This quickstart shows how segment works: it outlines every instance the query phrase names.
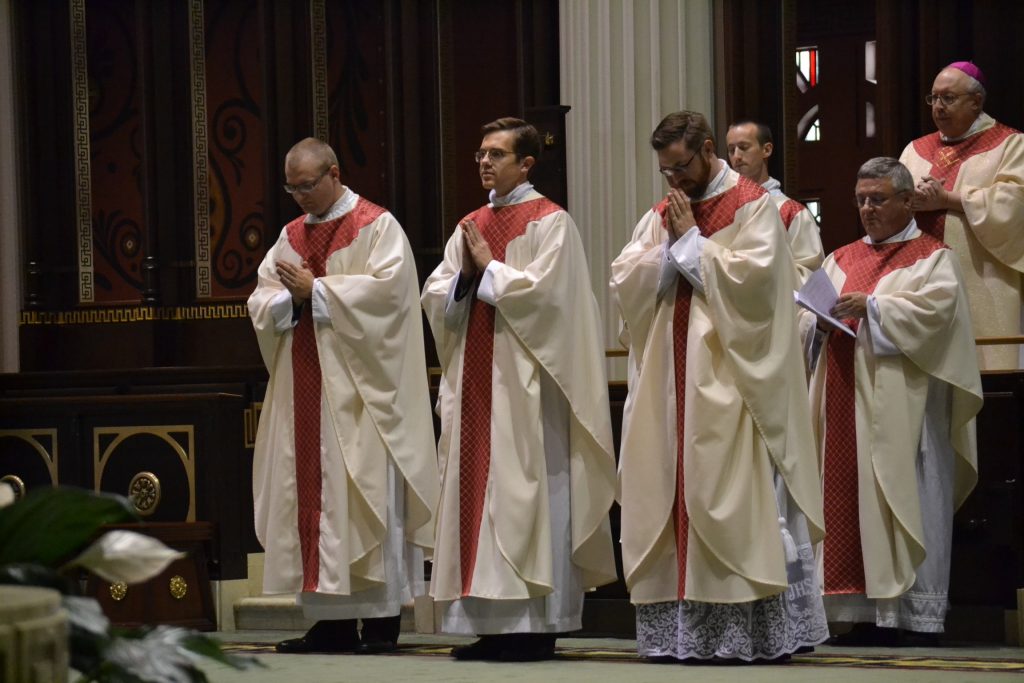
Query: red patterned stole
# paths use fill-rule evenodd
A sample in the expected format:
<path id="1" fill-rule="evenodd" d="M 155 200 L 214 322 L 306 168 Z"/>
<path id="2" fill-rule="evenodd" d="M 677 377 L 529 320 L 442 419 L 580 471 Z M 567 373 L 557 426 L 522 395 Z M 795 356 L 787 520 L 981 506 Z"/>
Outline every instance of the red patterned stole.
<path id="1" fill-rule="evenodd" d="M 782 219 L 785 228 L 788 231 L 793 220 L 799 213 L 805 209 L 805 206 L 801 203 L 793 199 L 787 199 L 779 208 L 780 215 Z"/>
<path id="2" fill-rule="evenodd" d="M 293 328 L 292 353 L 296 481 L 298 529 L 303 573 L 303 592 L 316 591 L 318 586 L 322 475 L 321 468 L 321 405 L 322 383 L 311 305 L 305 305 L 302 310 L 297 325 Z M 289 244 L 305 262 L 316 278 L 325 276 L 326 261 L 331 254 L 350 245 L 361 229 L 378 218 L 386 210 L 360 197 L 354 208 L 342 217 L 319 223 L 306 223 L 303 215 L 285 226 Z"/>
<path id="3" fill-rule="evenodd" d="M 952 190 L 956 182 L 962 164 L 973 156 L 989 151 L 1002 144 L 1005 139 L 1019 131 L 997 122 L 990 128 L 960 141 L 949 143 L 943 142 L 938 132 L 918 139 L 913 142 L 914 149 L 919 156 L 933 164 L 928 174 L 941 182 L 946 191 Z M 915 216 L 918 226 L 922 231 L 940 240 L 944 240 L 944 233 L 946 210 L 934 210 L 925 212 L 917 212 Z"/>
<path id="4" fill-rule="evenodd" d="M 491 456 L 491 412 L 495 308 L 474 297 L 470 310 L 465 342 L 461 386 L 459 497 L 460 563 L 463 595 L 469 595 L 472 583 Z M 515 238 L 524 234 L 528 225 L 562 208 L 544 197 L 496 209 L 486 206 L 467 216 L 465 220 L 473 220 L 486 241 L 495 260 L 504 263 L 507 245 Z"/>
<path id="5" fill-rule="evenodd" d="M 824 543 L 824 591 L 828 594 L 857 594 L 866 592 L 859 514 L 854 354 L 856 340 L 845 333 L 834 331 L 829 337 L 826 370 L 825 401 L 824 508 L 827 533 Z M 860 292 L 871 294 L 882 277 L 896 270 L 908 267 L 947 246 L 931 236 L 923 234 L 913 240 L 885 244 L 868 244 L 860 240 L 838 249 L 833 256 L 836 264 L 847 276 L 841 293 Z M 844 320 L 855 332 L 858 328 L 857 319 Z"/>
<path id="6" fill-rule="evenodd" d="M 684 427 L 687 341 L 690 307 L 693 290 L 692 285 L 680 273 L 677 277 L 676 295 L 673 314 L 673 347 L 676 403 L 677 461 L 676 493 L 672 514 L 675 530 L 678 574 L 677 592 L 679 600 L 685 599 L 685 585 L 689 519 L 685 502 L 684 457 Z M 742 206 L 766 193 L 763 187 L 741 176 L 736 186 L 708 200 L 691 203 L 691 209 L 701 235 L 707 238 L 732 224 L 738 211 Z M 663 200 L 654 208 L 666 221 L 667 200 Z"/>

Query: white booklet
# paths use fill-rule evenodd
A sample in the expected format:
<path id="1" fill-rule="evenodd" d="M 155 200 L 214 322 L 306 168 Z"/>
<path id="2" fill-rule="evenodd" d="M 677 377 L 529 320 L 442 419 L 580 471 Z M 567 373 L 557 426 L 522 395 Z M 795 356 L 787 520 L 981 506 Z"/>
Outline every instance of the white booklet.
<path id="1" fill-rule="evenodd" d="M 815 314 L 818 318 L 826 321 L 851 336 L 856 337 L 856 333 L 846 324 L 832 316 L 831 312 L 837 302 L 838 294 L 828 276 L 823 269 L 818 269 L 812 273 L 806 282 L 795 294 L 796 303 Z"/>

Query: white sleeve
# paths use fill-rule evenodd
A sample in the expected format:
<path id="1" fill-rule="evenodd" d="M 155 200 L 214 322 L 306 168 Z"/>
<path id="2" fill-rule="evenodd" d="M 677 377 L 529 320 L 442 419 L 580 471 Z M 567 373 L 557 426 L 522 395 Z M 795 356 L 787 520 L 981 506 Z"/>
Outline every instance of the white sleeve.
<path id="1" fill-rule="evenodd" d="M 494 276 L 497 269 L 505 265 L 492 259 L 483 273 L 476 294 L 477 298 L 493 306 L 497 305 L 494 290 Z"/>
<path id="2" fill-rule="evenodd" d="M 899 355 L 903 352 L 888 339 L 881 327 L 880 320 L 881 316 L 875 296 L 869 296 L 867 299 L 868 307 L 866 322 L 868 326 L 872 342 L 872 346 L 875 356 L 888 356 Z"/>
<path id="3" fill-rule="evenodd" d="M 704 285 L 700 267 L 701 256 L 707 239 L 700 235 L 699 229 L 695 224 L 673 244 L 666 249 L 666 257 L 676 270 L 686 278 L 697 292 L 704 295 Z M 659 292 L 662 290 L 659 282 Z"/>
<path id="4" fill-rule="evenodd" d="M 278 333 L 283 333 L 294 327 L 297 323 L 297 317 L 294 316 L 294 311 L 292 298 L 290 293 L 286 288 L 276 294 L 271 300 L 270 307 L 271 312 L 274 322 L 274 326 Z"/>
<path id="5" fill-rule="evenodd" d="M 327 324 L 331 324 L 331 321 L 328 307 L 325 288 L 320 279 L 314 279 L 311 299 L 312 307 L 312 315 L 315 323 Z"/>

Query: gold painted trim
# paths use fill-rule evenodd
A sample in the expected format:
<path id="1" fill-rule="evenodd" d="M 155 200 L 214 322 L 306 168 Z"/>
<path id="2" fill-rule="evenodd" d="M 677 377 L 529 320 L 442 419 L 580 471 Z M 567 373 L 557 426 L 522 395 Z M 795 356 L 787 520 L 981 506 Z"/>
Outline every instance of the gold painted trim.
<path id="1" fill-rule="evenodd" d="M 58 431 L 55 427 L 46 429 L 0 429 L 0 438 L 17 438 L 29 443 L 45 462 L 53 486 L 58 485 Z M 47 451 L 45 446 L 38 440 L 39 436 L 49 436 L 52 446 L 52 453 Z"/>
<path id="2" fill-rule="evenodd" d="M 251 403 L 249 408 L 247 408 L 243 411 L 244 419 L 244 448 L 254 448 L 255 446 L 260 414 L 263 406 L 263 401 Z"/>
<path id="3" fill-rule="evenodd" d="M 329 143 L 327 65 L 326 14 L 324 0 L 310 0 L 310 17 L 311 53 L 313 124 L 314 137 Z"/>
<path id="4" fill-rule="evenodd" d="M 86 15 L 85 0 L 69 0 L 72 95 L 74 131 L 75 188 L 79 303 L 92 303 L 95 299 L 93 274 L 92 245 L 92 227 L 89 95 L 87 60 Z"/>
<path id="5" fill-rule="evenodd" d="M 190 79 L 193 147 L 193 174 L 194 230 L 196 298 L 209 298 L 212 294 L 212 267 L 209 204 L 209 162 L 205 64 L 205 24 L 202 0 L 190 0 L 189 12 Z"/>
<path id="6" fill-rule="evenodd" d="M 121 323 L 157 321 L 213 320 L 249 318 L 249 312 L 246 303 L 233 303 L 231 304 L 215 304 L 175 307 L 144 307 L 93 308 L 67 311 L 22 311 L 19 324 L 23 326 L 34 325 L 55 325 Z"/>
<path id="7" fill-rule="evenodd" d="M 151 426 L 98 427 L 93 429 L 94 485 L 94 490 L 99 492 L 104 471 L 109 459 L 123 441 L 133 436 L 144 434 L 156 436 L 170 445 L 179 458 L 185 470 L 188 484 L 189 503 L 185 521 L 194 523 L 196 508 L 195 479 L 195 444 L 194 425 L 153 425 Z M 178 433 L 187 434 L 187 448 L 183 449 L 171 435 Z M 115 437 L 101 454 L 100 450 L 100 437 L 114 434 Z"/>

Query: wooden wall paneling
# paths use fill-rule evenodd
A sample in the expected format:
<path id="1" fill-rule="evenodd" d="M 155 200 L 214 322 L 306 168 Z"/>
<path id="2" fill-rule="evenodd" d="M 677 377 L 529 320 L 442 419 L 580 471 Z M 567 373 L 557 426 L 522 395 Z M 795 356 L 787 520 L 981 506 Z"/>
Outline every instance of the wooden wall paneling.
<path id="1" fill-rule="evenodd" d="M 438 3 L 413 0 L 392 0 L 387 6 L 388 116 L 391 123 L 386 162 L 394 168 L 389 175 L 388 207 L 401 222 L 411 243 L 421 284 L 441 259 L 443 246 L 450 227 L 446 226 L 442 210 L 446 181 L 441 131 L 442 127 L 440 49 L 438 25 L 441 20 Z"/>
<path id="2" fill-rule="evenodd" d="M 265 162 L 266 138 L 264 70 L 260 53 L 263 6 L 234 0 L 204 0 L 206 70 L 206 94 L 209 152 L 211 274 L 209 299 L 241 299 L 247 297 L 254 286 L 266 230 L 265 219 L 262 207 L 267 189 Z"/>
<path id="3" fill-rule="evenodd" d="M 263 158 L 265 178 L 264 207 L 266 216 L 262 240 L 256 254 L 262 256 L 275 242 L 283 226 L 300 212 L 293 199 L 282 189 L 284 158 L 289 149 L 300 139 L 314 135 L 311 28 L 308 2 L 289 2 L 285 0 L 260 0 L 262 18 L 261 47 L 264 63 L 264 113 L 266 141 Z"/>
<path id="4" fill-rule="evenodd" d="M 77 299 L 76 241 L 74 196 L 75 180 L 73 159 L 69 153 L 74 144 L 71 114 L 71 68 L 69 3 L 58 0 L 44 0 L 34 3 L 12 3 L 16 42 L 15 60 L 18 91 L 23 94 L 19 102 L 19 114 L 22 121 L 31 123 L 21 128 L 23 136 L 20 159 L 23 168 L 21 184 L 24 200 L 21 204 L 23 231 L 21 237 L 26 277 L 24 287 L 26 308 L 35 310 L 73 305 Z M 32 345 L 32 340 L 22 337 L 21 348 Z"/>
<path id="5" fill-rule="evenodd" d="M 376 203 L 385 205 L 389 198 L 388 163 L 388 80 L 393 76 L 388 72 L 386 36 L 386 5 L 373 0 L 345 3 L 330 3 L 326 9 L 326 30 L 324 87 L 328 140 L 337 154 L 343 183 L 350 183 L 357 193 Z"/>
<path id="6" fill-rule="evenodd" d="M 783 91 L 782 2 L 758 2 L 754 0 L 726 0 L 715 5 L 716 19 L 722 47 L 720 55 L 722 66 L 716 73 L 716 103 L 713 124 L 719 156 L 726 158 L 726 132 L 729 124 L 742 119 L 751 119 L 765 123 L 772 129 L 775 149 L 770 165 L 772 175 L 781 177 L 786 148 L 785 143 L 787 131 L 783 118 L 783 101 L 780 95 Z"/>
<path id="7" fill-rule="evenodd" d="M 85 44 L 86 54 L 75 56 L 76 69 L 86 66 L 87 101 L 82 102 L 79 80 L 83 75 L 76 72 L 76 128 L 83 123 L 78 118 L 78 107 L 85 108 L 88 114 L 88 165 L 82 165 L 81 172 L 88 177 L 79 180 L 89 184 L 91 229 L 79 250 L 84 250 L 82 272 L 81 301 L 103 305 L 140 303 L 144 286 L 142 264 L 148 248 L 144 190 L 149 182 L 142 155 L 145 147 L 145 128 L 142 118 L 142 100 L 147 42 L 138 31 L 137 3 L 118 0 L 75 0 L 84 6 Z M 91 298 L 86 299 L 87 273 L 91 268 Z M 73 49 L 77 52 L 81 45 L 76 43 Z"/>

